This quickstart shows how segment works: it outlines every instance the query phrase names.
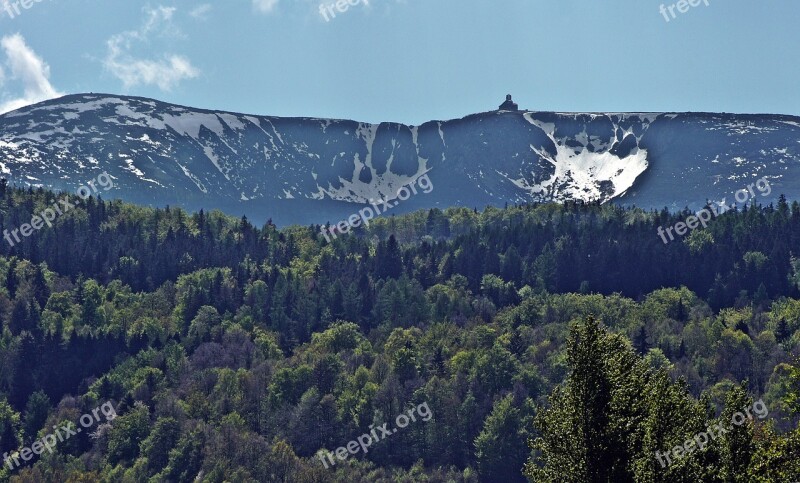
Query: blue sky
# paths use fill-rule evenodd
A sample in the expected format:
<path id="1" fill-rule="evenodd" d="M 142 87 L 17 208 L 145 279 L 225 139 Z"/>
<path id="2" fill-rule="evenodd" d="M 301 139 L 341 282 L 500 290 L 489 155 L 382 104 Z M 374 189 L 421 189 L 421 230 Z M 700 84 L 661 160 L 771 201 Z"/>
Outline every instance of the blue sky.
<path id="1" fill-rule="evenodd" d="M 327 21 L 320 12 L 320 4 L 331 5 L 335 0 L 248 0 L 151 2 L 87 0 L 41 0 L 15 12 L 12 0 L 0 0 L 0 111 L 66 93 L 103 92 L 144 96 L 190 106 L 267 115 L 347 118 L 370 122 L 395 121 L 416 124 L 433 119 L 448 119 L 496 108 L 507 92 L 525 109 L 568 111 L 710 111 L 800 114 L 800 28 L 800 1 L 709 0 L 683 13 L 673 6 L 674 19 L 667 8 L 678 2 L 659 0 L 367 0 L 362 0 Z M 4 10 L 7 1 L 14 17 Z"/>

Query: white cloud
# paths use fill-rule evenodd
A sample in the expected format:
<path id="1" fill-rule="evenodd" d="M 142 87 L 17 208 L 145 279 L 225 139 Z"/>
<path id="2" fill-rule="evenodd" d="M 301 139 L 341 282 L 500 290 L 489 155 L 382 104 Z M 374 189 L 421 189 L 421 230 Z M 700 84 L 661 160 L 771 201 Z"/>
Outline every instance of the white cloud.
<path id="1" fill-rule="evenodd" d="M 113 36 L 107 41 L 107 53 L 104 63 L 105 68 L 122 81 L 125 89 L 140 85 L 155 85 L 164 91 L 169 91 L 183 80 L 195 78 L 199 75 L 199 71 L 193 66 L 188 58 L 175 54 L 165 54 L 160 58 L 153 59 L 139 58 L 134 57 L 131 53 L 132 48 L 135 43 L 147 43 L 151 34 L 156 33 L 167 34 L 176 32 L 170 24 L 176 8 L 160 6 L 156 8 L 145 8 L 146 20 L 139 30 L 123 32 Z"/>
<path id="2" fill-rule="evenodd" d="M 271 13 L 274 9 L 278 2 L 278 0 L 253 0 L 253 5 L 256 10 L 262 13 Z"/>
<path id="3" fill-rule="evenodd" d="M 208 13 L 211 11 L 212 7 L 211 5 L 206 3 L 207 4 L 202 4 L 198 6 L 190 11 L 190 16 L 196 19 L 203 20 L 207 19 Z"/>
<path id="4" fill-rule="evenodd" d="M 50 70 L 46 62 L 31 49 L 20 34 L 4 36 L 0 41 L 0 45 L 5 52 L 6 64 L 10 70 L 10 79 L 17 80 L 23 84 L 23 95 L 0 103 L 0 113 L 11 111 L 25 106 L 64 95 L 52 86 L 49 80 Z M 0 87 L 4 84 L 6 78 L 4 69 L 0 68 Z"/>

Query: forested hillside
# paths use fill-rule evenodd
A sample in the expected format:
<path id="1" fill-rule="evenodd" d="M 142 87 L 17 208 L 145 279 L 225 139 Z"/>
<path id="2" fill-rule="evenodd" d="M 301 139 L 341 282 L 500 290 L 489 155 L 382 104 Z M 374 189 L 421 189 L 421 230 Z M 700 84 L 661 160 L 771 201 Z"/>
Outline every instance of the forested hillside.
<path id="1" fill-rule="evenodd" d="M 270 223 L 262 227 L 217 212 L 189 214 L 177 209 L 154 209 L 71 196 L 76 207 L 15 245 L 0 241 L 0 454 L 14 454 L 108 402 L 117 417 L 65 440 L 18 466 L 4 461 L 0 481 L 262 482 L 629 481 L 792 481 L 800 478 L 800 299 L 800 205 L 785 203 L 729 211 L 684 238 L 664 245 L 656 230 L 686 219 L 691 213 L 649 212 L 631 208 L 578 204 L 436 210 L 383 219 L 327 243 L 318 226 L 278 229 Z M 0 231 L 15 229 L 66 195 L 13 188 L 0 183 Z M 656 457 L 759 401 L 768 409 L 768 417 L 754 417 L 665 467 Z M 367 434 L 373 442 L 353 452 L 350 443 Z M 416 418 L 400 426 L 398 417 L 415 409 Z M 395 432 L 377 433 L 387 422 Z"/>

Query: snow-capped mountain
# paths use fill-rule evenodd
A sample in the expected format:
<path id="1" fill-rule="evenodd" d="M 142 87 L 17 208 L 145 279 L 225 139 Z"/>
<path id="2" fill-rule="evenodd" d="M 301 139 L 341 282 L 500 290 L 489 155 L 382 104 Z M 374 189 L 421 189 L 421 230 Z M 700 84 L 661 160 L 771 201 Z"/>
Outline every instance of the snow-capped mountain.
<path id="1" fill-rule="evenodd" d="M 256 116 L 181 107 L 148 99 L 112 95 L 86 94 L 68 96 L 31 106 L 0 116 L 0 173 L 13 183 L 72 191 L 104 170 L 114 179 L 115 188 L 106 194 L 139 204 L 178 205 L 192 210 L 216 208 L 260 222 L 272 217 L 278 224 L 335 222 L 373 200 L 396 198 L 398 189 L 427 174 L 434 188 L 429 194 L 420 193 L 399 204 L 394 213 L 427 207 L 502 205 L 535 201 L 610 200 L 651 208 L 698 208 L 708 200 L 732 199 L 733 192 L 766 175 L 774 189 L 766 203 L 783 193 L 792 199 L 800 199 L 800 178 L 790 170 L 800 170 L 800 117 L 770 115 L 620 113 L 616 114 L 585 114 L 498 110 L 449 121 L 431 121 L 415 127 L 396 123 L 369 124 L 346 120 Z"/>

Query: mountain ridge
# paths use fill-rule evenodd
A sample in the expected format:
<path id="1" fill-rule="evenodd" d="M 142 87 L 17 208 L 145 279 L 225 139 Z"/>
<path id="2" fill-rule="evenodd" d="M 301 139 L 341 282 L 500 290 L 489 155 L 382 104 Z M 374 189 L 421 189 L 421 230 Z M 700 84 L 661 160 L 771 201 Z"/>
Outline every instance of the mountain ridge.
<path id="1" fill-rule="evenodd" d="M 787 115 L 711 113 L 577 113 L 534 111 L 486 111 L 448 120 L 431 120 L 415 126 L 390 121 L 375 124 L 343 119 L 267 116 L 188 107 L 142 97 L 92 93 L 67 95 L 0 115 L 0 170 L 12 183 L 69 190 L 94 171 L 105 170 L 115 179 L 114 197 L 141 204 L 181 206 L 190 210 L 218 208 L 259 221 L 271 218 L 282 224 L 333 223 L 372 200 L 397 198 L 397 191 L 429 172 L 434 189 L 430 194 L 413 196 L 399 205 L 396 213 L 430 207 L 502 205 L 508 203 L 583 201 L 616 202 L 650 208 L 695 206 L 740 188 L 738 181 L 765 176 L 794 198 L 800 199 L 800 184 L 784 176 L 800 161 L 800 117 Z"/>

